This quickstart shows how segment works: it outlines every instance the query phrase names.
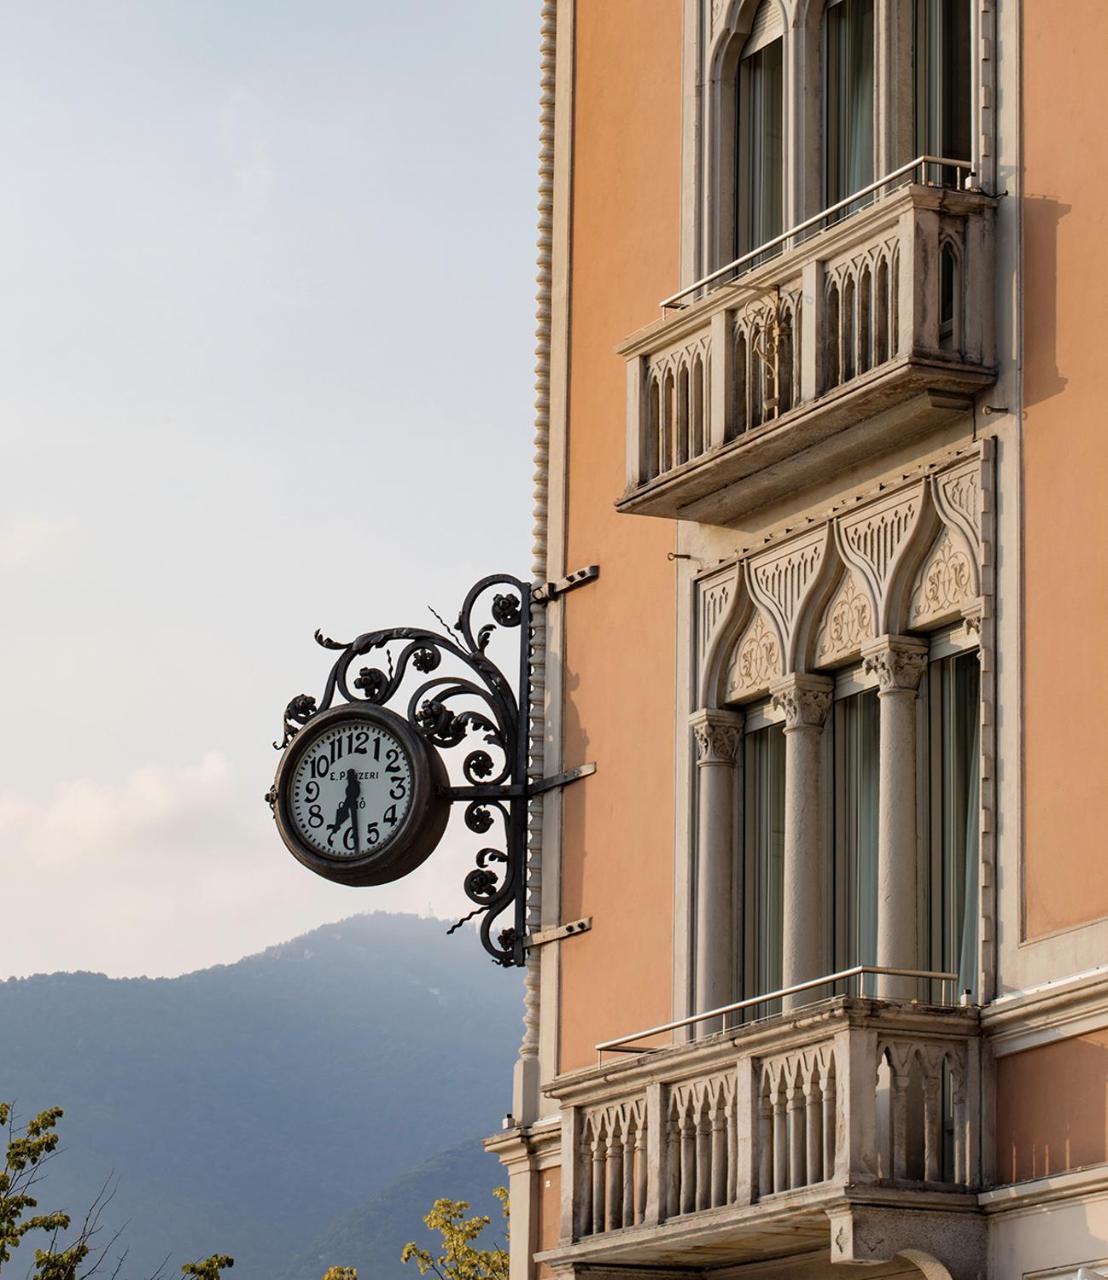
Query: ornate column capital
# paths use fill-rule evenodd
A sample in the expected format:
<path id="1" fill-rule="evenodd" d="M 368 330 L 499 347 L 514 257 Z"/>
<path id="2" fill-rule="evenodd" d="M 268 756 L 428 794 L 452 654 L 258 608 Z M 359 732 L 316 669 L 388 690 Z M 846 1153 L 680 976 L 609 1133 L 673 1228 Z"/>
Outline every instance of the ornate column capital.
<path id="1" fill-rule="evenodd" d="M 825 677 L 803 674 L 792 674 L 774 683 L 770 688 L 772 706 L 785 714 L 785 732 L 801 728 L 820 728 L 823 724 L 831 705 L 833 693 L 833 682 Z"/>
<path id="2" fill-rule="evenodd" d="M 690 716 L 690 725 L 696 745 L 698 765 L 723 764 L 732 765 L 737 761 L 741 745 L 743 717 L 738 711 L 701 709 Z"/>
<path id="3" fill-rule="evenodd" d="M 880 693 L 901 692 L 916 692 L 928 662 L 928 647 L 926 643 L 912 637 L 885 635 L 865 646 L 862 651 L 864 672 L 876 674 Z"/>

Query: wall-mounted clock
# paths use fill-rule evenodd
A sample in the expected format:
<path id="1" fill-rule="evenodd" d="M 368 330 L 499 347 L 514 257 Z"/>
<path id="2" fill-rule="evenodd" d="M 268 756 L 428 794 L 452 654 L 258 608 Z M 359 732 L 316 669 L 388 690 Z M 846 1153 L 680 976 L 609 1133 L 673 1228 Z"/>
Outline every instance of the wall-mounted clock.
<path id="1" fill-rule="evenodd" d="M 400 716 L 377 705 L 347 703 L 315 715 L 297 734 L 282 757 L 275 781 L 275 817 L 283 842 L 303 865 L 327 879 L 350 885 L 381 885 L 407 875 L 425 860 L 438 844 L 447 822 L 450 802 L 446 772 L 436 750 Z"/>

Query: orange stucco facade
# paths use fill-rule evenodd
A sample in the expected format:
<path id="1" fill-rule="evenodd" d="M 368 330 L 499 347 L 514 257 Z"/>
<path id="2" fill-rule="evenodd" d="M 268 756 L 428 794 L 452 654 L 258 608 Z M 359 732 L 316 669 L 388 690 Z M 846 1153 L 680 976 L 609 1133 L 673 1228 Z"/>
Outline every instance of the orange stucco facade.
<path id="1" fill-rule="evenodd" d="M 566 565 L 600 564 L 600 581 L 566 599 L 565 758 L 567 768 L 593 759 L 603 764 L 587 786 L 567 789 L 564 804 L 563 919 L 593 915 L 593 930 L 563 950 L 560 1071 L 591 1063 L 597 1040 L 670 1017 L 674 798 L 674 570 L 666 555 L 676 544 L 673 524 L 617 515 L 613 504 L 624 488 L 626 373 L 615 345 L 657 314 L 657 303 L 679 280 L 681 0 L 581 0 L 576 7 L 575 119 L 574 168 L 572 198 L 567 534 Z"/>
<path id="2" fill-rule="evenodd" d="M 1036 0 L 1023 6 L 1023 70 L 1024 466 L 1024 774 L 1025 800 L 1024 937 L 1035 938 L 1108 916 L 1108 867 L 1104 855 L 1104 802 L 1108 798 L 1103 745 L 1108 716 L 1108 681 L 1103 676 L 1103 657 L 1108 636 L 1108 505 L 1103 494 L 1108 470 L 1108 433 L 1104 428 L 1106 377 L 1102 336 L 1108 331 L 1108 178 L 1099 159 L 1108 153 L 1108 115 L 1087 109 L 1089 86 L 1100 82 L 1108 38 L 1108 7 L 1099 0 Z"/>
<path id="3" fill-rule="evenodd" d="M 997 1180 L 1011 1182 L 1052 1175 L 1108 1161 L 1108 1030 L 1069 1038 L 999 1060 L 997 1075 Z"/>

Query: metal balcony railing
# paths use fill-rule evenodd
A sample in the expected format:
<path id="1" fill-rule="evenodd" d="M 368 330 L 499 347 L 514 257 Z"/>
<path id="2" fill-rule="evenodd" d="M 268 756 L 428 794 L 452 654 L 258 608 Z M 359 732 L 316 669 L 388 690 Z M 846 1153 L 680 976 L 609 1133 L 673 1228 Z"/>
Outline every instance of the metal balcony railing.
<path id="1" fill-rule="evenodd" d="M 975 175 L 970 162 L 926 155 L 918 157 L 767 241 L 664 299 L 659 305 L 663 310 L 684 307 L 715 285 L 732 282 L 747 268 L 763 263 L 769 257 L 794 247 L 810 235 L 824 229 L 836 218 L 868 206 L 873 200 L 908 181 L 917 180 L 924 184 L 969 189 L 969 180 Z"/>

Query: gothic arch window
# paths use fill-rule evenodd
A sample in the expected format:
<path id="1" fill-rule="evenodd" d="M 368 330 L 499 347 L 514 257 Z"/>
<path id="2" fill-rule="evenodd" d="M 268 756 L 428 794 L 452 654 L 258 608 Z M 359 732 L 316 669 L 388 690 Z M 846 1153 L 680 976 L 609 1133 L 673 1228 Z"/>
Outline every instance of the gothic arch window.
<path id="1" fill-rule="evenodd" d="M 711 237 L 715 267 L 722 266 L 770 241 L 784 230 L 785 190 L 785 23 L 781 0 L 736 5 L 726 30 L 716 45 L 710 79 L 714 89 L 709 109 L 713 153 L 709 165 L 715 214 Z"/>

